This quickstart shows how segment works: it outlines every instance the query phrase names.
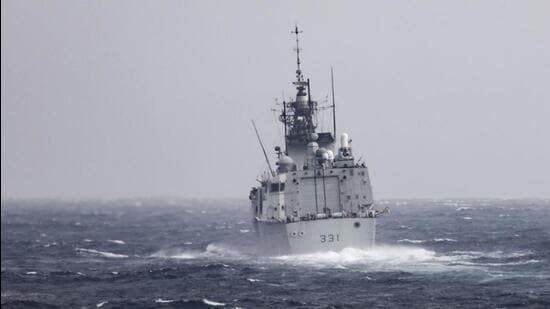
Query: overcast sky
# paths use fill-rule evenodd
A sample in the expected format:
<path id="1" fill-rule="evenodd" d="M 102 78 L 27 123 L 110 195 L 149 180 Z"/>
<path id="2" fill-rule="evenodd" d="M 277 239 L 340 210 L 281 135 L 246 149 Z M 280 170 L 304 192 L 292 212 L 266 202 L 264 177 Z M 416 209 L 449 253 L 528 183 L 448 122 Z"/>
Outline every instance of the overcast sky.
<path id="1" fill-rule="evenodd" d="M 1 189 L 3 198 L 58 197 L 66 198 L 156 196 L 209 197 L 245 197 L 265 165 L 249 119 L 254 118 L 268 148 L 281 144 L 281 130 L 272 111 L 277 97 L 294 95 L 295 56 L 290 31 L 296 22 L 303 30 L 303 72 L 311 81 L 313 98 L 322 101 L 330 92 L 330 67 L 334 66 L 339 133 L 345 131 L 352 136 L 355 156 L 363 156 L 370 169 L 375 198 L 516 197 L 550 197 L 550 1 L 75 1 L 1 1 L 1 43 Z"/>

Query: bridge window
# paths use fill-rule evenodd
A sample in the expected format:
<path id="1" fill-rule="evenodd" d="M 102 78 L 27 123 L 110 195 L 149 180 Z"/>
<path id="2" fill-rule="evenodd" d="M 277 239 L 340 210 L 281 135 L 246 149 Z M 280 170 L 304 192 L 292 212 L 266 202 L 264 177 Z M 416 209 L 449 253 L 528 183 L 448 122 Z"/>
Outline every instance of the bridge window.
<path id="1" fill-rule="evenodd" d="M 272 183 L 270 187 L 270 192 L 279 192 L 284 191 L 285 187 L 285 184 L 283 183 Z"/>

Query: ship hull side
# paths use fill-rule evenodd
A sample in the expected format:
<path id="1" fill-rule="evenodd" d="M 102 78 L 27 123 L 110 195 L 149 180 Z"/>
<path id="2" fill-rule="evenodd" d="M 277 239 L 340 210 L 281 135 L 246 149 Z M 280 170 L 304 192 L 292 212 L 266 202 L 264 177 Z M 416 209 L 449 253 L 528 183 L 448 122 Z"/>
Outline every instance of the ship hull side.
<path id="1" fill-rule="evenodd" d="M 284 223 L 257 222 L 257 227 L 258 239 L 261 253 L 272 255 L 283 254 L 301 254 L 326 251 L 339 251 L 345 248 L 350 247 L 364 249 L 372 247 L 375 242 L 375 227 L 376 223 L 375 218 L 336 218 L 332 219 L 316 220 Z"/>

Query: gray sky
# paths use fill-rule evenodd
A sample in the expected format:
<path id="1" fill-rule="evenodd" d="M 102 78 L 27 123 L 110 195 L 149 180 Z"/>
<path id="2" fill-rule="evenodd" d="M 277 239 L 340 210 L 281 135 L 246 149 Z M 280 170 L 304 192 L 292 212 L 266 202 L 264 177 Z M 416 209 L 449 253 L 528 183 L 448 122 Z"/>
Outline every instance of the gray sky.
<path id="1" fill-rule="evenodd" d="M 265 165 L 249 120 L 254 117 L 268 148 L 281 143 L 281 130 L 271 109 L 277 97 L 293 95 L 295 59 L 290 31 L 296 22 L 303 30 L 303 69 L 312 82 L 312 96 L 321 102 L 330 91 L 330 65 L 335 69 L 338 129 L 351 134 L 356 157 L 363 155 L 369 166 L 376 198 L 427 197 L 550 197 L 550 1 L 194 1 L 2 1 L 1 65 L 2 197 L 116 197 L 137 196 L 244 197 Z"/>

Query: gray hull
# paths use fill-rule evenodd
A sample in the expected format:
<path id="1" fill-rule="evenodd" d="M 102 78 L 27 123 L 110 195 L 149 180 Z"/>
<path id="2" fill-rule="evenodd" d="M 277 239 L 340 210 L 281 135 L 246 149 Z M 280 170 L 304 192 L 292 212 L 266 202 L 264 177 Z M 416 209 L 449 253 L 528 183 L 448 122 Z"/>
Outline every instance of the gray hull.
<path id="1" fill-rule="evenodd" d="M 347 247 L 360 248 L 368 248 L 373 246 L 375 241 L 375 218 L 334 218 L 332 219 L 317 220 L 286 223 L 262 222 L 256 222 L 256 230 L 258 238 L 260 253 L 269 255 L 292 254 L 300 254 L 325 251 L 339 251 Z"/>

